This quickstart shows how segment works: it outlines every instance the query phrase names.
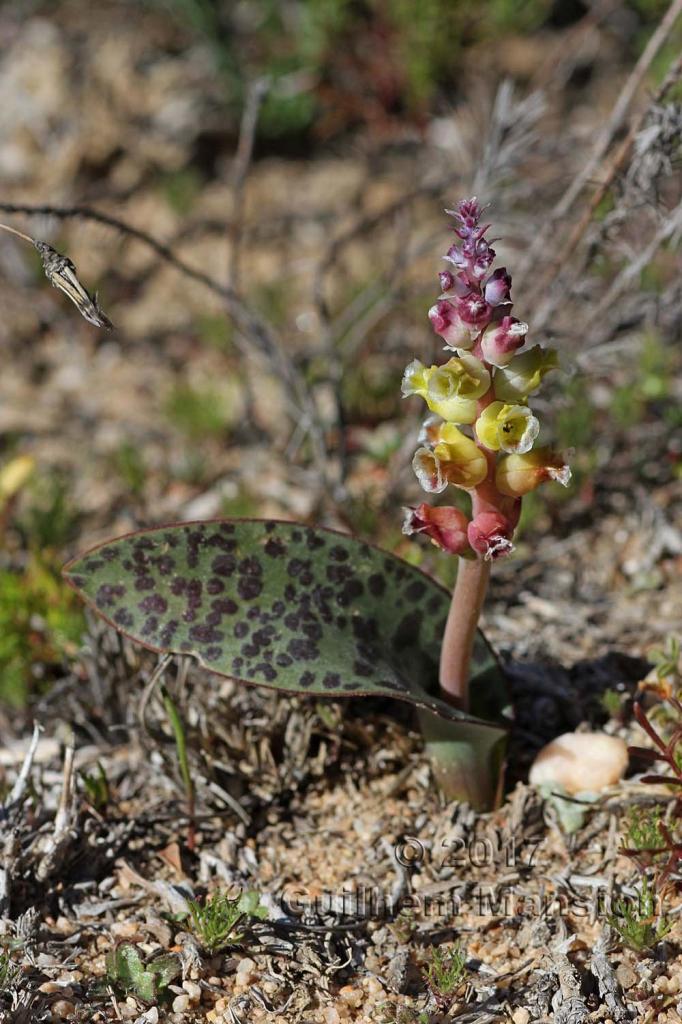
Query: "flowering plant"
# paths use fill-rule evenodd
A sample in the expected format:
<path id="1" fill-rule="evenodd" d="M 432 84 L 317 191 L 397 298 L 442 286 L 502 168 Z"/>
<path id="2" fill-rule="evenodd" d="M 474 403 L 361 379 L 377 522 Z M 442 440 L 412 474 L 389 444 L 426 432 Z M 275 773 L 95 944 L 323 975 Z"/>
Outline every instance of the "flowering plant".
<path id="1" fill-rule="evenodd" d="M 475 197 L 446 212 L 454 216 L 457 240 L 444 256 L 450 267 L 439 274 L 441 294 L 427 315 L 436 334 L 442 339 L 449 358 L 443 364 L 426 366 L 416 358 L 406 368 L 402 384 L 402 395 L 422 397 L 431 414 L 424 424 L 412 465 L 424 491 L 437 495 L 453 485 L 471 495 L 470 518 L 455 506 L 433 506 L 426 503 L 405 510 L 404 532 L 409 535 L 424 534 L 440 549 L 460 556 L 460 568 L 441 653 L 441 688 L 455 705 L 468 709 L 469 664 L 475 631 L 488 580 L 491 561 L 510 554 L 524 496 L 546 479 L 568 485 L 571 473 L 563 458 L 546 446 L 534 447 L 541 427 L 528 402 L 548 372 L 558 366 L 556 351 L 538 346 L 526 347 L 528 325 L 512 315 L 511 278 L 505 266 L 491 271 L 496 253 L 485 236 L 490 225 L 481 225 L 483 210 Z"/>

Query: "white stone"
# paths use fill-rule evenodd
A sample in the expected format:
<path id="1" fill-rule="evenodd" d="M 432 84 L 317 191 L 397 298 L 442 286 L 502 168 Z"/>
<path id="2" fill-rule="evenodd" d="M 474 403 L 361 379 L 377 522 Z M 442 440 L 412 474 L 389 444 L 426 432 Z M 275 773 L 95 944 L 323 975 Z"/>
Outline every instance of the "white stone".
<path id="1" fill-rule="evenodd" d="M 625 772 L 628 762 L 627 746 L 623 740 L 600 732 L 592 733 L 567 733 L 556 738 L 540 750 L 530 770 L 529 783 L 538 786 L 552 784 L 561 786 L 570 795 L 585 792 L 596 793 L 620 780 Z"/>

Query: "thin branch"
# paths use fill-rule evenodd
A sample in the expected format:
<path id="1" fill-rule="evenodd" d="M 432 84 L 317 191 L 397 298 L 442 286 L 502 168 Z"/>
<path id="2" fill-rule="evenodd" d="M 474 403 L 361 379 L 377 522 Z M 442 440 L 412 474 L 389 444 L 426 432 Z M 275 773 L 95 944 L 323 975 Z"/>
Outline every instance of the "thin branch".
<path id="1" fill-rule="evenodd" d="M 32 237 L 25 234 L 6 224 L 0 223 L 0 229 L 7 231 L 24 240 L 33 245 L 35 245 L 35 241 Z"/>
<path id="2" fill-rule="evenodd" d="M 235 292 L 238 288 L 240 251 L 243 232 L 243 196 L 247 177 L 252 158 L 259 113 L 262 103 L 266 96 L 270 85 L 269 78 L 263 77 L 250 84 L 241 120 L 237 150 L 234 161 L 232 183 L 233 211 L 228 230 L 230 245 L 228 256 L 228 286 Z"/>

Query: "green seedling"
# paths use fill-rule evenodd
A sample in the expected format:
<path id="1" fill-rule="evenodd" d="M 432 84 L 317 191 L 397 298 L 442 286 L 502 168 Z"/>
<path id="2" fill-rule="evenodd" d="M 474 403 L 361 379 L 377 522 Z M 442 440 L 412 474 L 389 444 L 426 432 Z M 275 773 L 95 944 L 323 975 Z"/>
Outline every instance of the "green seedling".
<path id="1" fill-rule="evenodd" d="M 181 964 L 179 958 L 172 954 L 158 956 L 146 962 L 139 949 L 131 943 L 121 943 L 106 956 L 106 970 L 108 983 L 118 992 L 124 995 L 133 995 L 145 1002 L 152 1003 L 169 996 L 168 987 L 181 972 Z"/>
<path id="2" fill-rule="evenodd" d="M 240 406 L 231 400 L 237 397 L 236 390 L 232 397 L 228 390 L 207 386 L 202 388 L 182 383 L 175 386 L 171 391 L 165 403 L 165 412 L 168 419 L 191 440 L 198 441 L 210 438 L 224 438 L 237 421 Z"/>
<path id="3" fill-rule="evenodd" d="M 161 693 L 166 713 L 170 722 L 174 737 L 179 769 L 186 795 L 189 821 L 188 828 L 188 839 L 187 844 L 189 849 L 193 849 L 195 842 L 195 798 L 194 787 L 189 764 L 185 731 L 181 716 L 176 706 L 165 687 L 161 687 Z"/>
<path id="4" fill-rule="evenodd" d="M 216 892 L 202 905 L 192 900 L 188 901 L 192 931 L 207 954 L 212 955 L 219 952 L 229 946 L 237 946 L 244 940 L 245 928 L 249 918 L 263 919 L 267 917 L 267 910 L 261 906 L 258 893 L 250 891 L 232 899 L 226 892 Z"/>
<path id="5" fill-rule="evenodd" d="M 0 954 L 0 992 L 5 992 L 10 989 L 17 979 L 19 972 L 19 968 L 12 960 L 8 951 L 2 951 Z"/>
<path id="6" fill-rule="evenodd" d="M 424 978 L 434 999 L 441 1010 L 449 1009 L 467 976 L 466 953 L 460 945 L 448 948 L 439 946 L 434 948 L 429 962 L 424 973 Z"/>
<path id="7" fill-rule="evenodd" d="M 622 712 L 623 700 L 623 695 L 614 689 L 610 688 L 603 692 L 600 699 L 600 703 L 604 711 L 608 714 L 610 718 L 618 718 Z"/>
<path id="8" fill-rule="evenodd" d="M 86 793 L 86 797 L 91 806 L 98 812 L 104 811 L 108 805 L 111 797 L 109 783 L 102 763 L 98 760 L 95 772 L 91 774 L 83 772 L 81 777 Z"/>
<path id="9" fill-rule="evenodd" d="M 625 847 L 639 852 L 661 849 L 664 844 L 664 837 L 661 831 L 662 815 L 662 806 L 656 806 L 652 808 L 635 807 L 631 808 L 625 823 L 623 843 Z"/>
<path id="10" fill-rule="evenodd" d="M 614 908 L 615 913 L 609 917 L 609 923 L 625 945 L 638 953 L 652 948 L 668 934 L 672 927 L 672 922 L 659 912 L 657 891 L 643 874 L 639 895 L 635 898 L 616 901 Z"/>

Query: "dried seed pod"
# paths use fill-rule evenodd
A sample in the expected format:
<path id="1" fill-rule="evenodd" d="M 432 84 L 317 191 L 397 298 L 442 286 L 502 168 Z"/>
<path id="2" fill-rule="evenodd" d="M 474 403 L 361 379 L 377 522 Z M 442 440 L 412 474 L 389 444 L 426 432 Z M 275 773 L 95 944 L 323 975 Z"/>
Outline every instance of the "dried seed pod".
<path id="1" fill-rule="evenodd" d="M 109 319 L 99 307 L 96 294 L 91 296 L 78 280 L 75 266 L 71 260 L 58 252 L 46 242 L 37 240 L 33 243 L 41 256 L 44 271 L 46 276 L 53 286 L 61 290 L 76 306 L 83 317 L 94 326 L 112 329 L 113 325 Z"/>

